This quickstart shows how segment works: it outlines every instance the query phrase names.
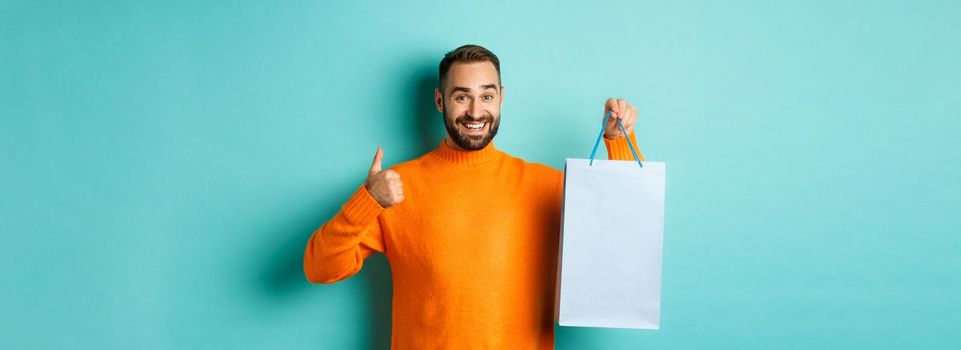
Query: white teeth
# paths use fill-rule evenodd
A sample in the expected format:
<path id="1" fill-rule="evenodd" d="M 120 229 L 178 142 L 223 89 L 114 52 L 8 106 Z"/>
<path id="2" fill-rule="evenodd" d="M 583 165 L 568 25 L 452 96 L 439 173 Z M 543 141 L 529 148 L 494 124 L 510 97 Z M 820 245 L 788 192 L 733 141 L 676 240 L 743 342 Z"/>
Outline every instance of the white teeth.
<path id="1" fill-rule="evenodd" d="M 487 123 L 467 123 L 469 124 L 464 124 L 466 128 L 471 129 L 479 129 L 483 128 L 486 124 Z"/>

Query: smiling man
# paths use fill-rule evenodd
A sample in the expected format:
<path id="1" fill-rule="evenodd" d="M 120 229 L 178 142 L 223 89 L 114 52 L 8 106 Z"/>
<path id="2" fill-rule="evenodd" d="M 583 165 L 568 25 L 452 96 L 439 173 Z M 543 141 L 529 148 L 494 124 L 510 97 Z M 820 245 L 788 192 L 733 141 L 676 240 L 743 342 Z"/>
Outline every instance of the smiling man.
<path id="1" fill-rule="evenodd" d="M 498 130 L 504 97 L 498 57 L 483 47 L 468 44 L 447 53 L 439 65 L 439 85 L 434 95 L 437 109 L 442 113 L 447 135 L 435 150 L 386 170 L 381 169 L 383 150 L 378 148 L 366 180 L 335 216 L 313 233 L 305 249 L 304 268 L 307 279 L 314 283 L 334 283 L 358 273 L 367 257 L 376 252 L 387 255 L 393 276 L 392 349 L 554 349 L 554 303 L 564 174 L 550 167 L 516 158 L 495 148 L 492 141 Z M 623 99 L 608 99 L 600 116 L 612 110 L 612 120 L 605 126 L 604 139 L 610 159 L 634 160 L 625 137 L 634 138 L 633 128 L 637 118 L 636 109 Z M 622 135 L 615 119 L 621 119 L 629 135 Z"/>

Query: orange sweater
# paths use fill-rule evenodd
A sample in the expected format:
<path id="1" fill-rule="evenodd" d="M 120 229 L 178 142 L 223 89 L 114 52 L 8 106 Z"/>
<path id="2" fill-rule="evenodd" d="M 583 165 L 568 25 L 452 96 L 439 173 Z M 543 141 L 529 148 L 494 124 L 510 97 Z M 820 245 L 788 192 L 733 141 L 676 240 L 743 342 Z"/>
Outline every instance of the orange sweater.
<path id="1" fill-rule="evenodd" d="M 399 164 L 392 168 L 400 174 L 404 185 L 405 201 L 384 210 L 362 185 L 334 217 L 312 234 L 303 257 L 306 278 L 313 283 L 332 283 L 352 276 L 360 270 L 365 258 L 377 251 L 388 257 L 393 277 L 392 330 L 391 349 L 554 349 L 554 308 L 558 246 L 564 175 L 560 171 L 541 164 L 529 163 L 497 150 L 492 143 L 478 151 L 459 151 L 442 142 L 440 147 L 416 159 Z M 624 138 L 610 140 L 604 139 L 610 159 L 632 160 L 633 156 Z"/>

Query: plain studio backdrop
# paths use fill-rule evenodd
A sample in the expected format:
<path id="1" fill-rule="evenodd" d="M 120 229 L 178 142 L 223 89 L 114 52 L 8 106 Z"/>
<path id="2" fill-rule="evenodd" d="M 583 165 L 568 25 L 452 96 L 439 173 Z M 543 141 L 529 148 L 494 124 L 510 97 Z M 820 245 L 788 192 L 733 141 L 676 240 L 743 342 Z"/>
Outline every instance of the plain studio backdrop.
<path id="1" fill-rule="evenodd" d="M 505 98 L 497 147 L 511 154 L 560 169 L 566 157 L 585 158 L 592 148 L 605 97 L 624 97 L 638 106 L 637 140 L 648 159 L 668 163 L 661 331 L 557 327 L 558 349 L 958 348 L 961 338 L 961 160 L 961 2 L 953 1 L 660 1 L 495 2 L 245 1 L 234 4 L 191 1 L 0 1 L 0 334 L 0 347 L 7 349 L 69 348 L 74 349 L 384 349 L 390 342 L 391 268 L 382 254 L 370 257 L 361 273 L 336 285 L 312 285 L 302 276 L 302 257 L 307 239 L 362 184 L 377 146 L 384 146 L 386 167 L 436 148 L 444 134 L 440 117 L 431 104 L 437 64 L 445 52 L 466 43 L 483 44 L 501 57 Z"/>

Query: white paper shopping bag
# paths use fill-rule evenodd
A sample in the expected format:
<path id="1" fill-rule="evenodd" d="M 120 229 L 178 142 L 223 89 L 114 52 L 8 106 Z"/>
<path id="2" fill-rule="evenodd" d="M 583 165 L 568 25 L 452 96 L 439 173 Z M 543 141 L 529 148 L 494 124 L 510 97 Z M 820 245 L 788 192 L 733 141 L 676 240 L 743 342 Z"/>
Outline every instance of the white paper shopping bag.
<path id="1" fill-rule="evenodd" d="M 558 325 L 565 326 L 605 327 L 648 329 L 659 329 L 665 186 L 665 163 L 655 162 L 566 159 L 558 289 Z"/>

